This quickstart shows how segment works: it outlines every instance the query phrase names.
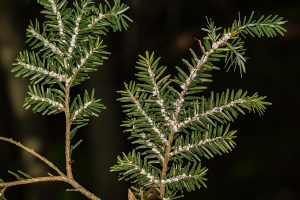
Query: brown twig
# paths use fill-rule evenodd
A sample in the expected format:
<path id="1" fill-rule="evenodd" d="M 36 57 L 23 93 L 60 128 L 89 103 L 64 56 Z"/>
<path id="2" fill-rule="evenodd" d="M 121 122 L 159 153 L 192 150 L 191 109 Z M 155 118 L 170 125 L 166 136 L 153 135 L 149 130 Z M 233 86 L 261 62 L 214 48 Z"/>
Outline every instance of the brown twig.
<path id="1" fill-rule="evenodd" d="M 170 136 L 167 142 L 166 143 L 165 148 L 165 152 L 164 159 L 162 165 L 161 181 L 162 180 L 164 180 L 167 176 L 169 160 L 170 160 L 170 154 L 173 141 L 173 137 L 174 133 L 172 132 L 171 132 Z M 166 184 L 161 182 L 159 188 L 160 186 L 160 197 L 163 198 L 165 194 L 166 186 Z"/>
<path id="2" fill-rule="evenodd" d="M 66 182 L 66 178 L 61 176 L 48 176 L 44 177 L 40 177 L 27 179 L 19 180 L 15 181 L 7 182 L 0 183 L 0 187 L 5 188 L 13 187 L 14 186 L 30 184 L 44 182 Z"/>
<path id="3" fill-rule="evenodd" d="M 15 186 L 29 184 L 45 182 L 63 182 L 67 183 L 73 187 L 72 191 L 77 191 L 79 192 L 88 198 L 92 200 L 101 200 L 101 199 L 92 193 L 90 192 L 77 182 L 75 181 L 73 177 L 69 177 L 67 176 L 60 170 L 50 161 L 41 155 L 36 152 L 32 149 L 25 146 L 19 142 L 16 141 L 11 138 L 1 137 L 0 135 L 0 141 L 2 141 L 7 142 L 16 146 L 24 150 L 30 154 L 37 158 L 47 165 L 59 174 L 59 176 L 51 176 L 32 178 L 14 181 L 8 182 L 1 182 L 0 184 L 0 188 L 2 188 L 1 192 L 3 193 L 7 188 Z"/>
<path id="4" fill-rule="evenodd" d="M 65 115 L 66 121 L 65 140 L 65 153 L 66 167 L 67 177 L 71 179 L 73 179 L 72 168 L 71 155 L 70 151 L 71 145 L 71 127 L 72 121 L 71 123 L 70 106 L 70 85 L 66 84 L 65 95 Z"/>
<path id="5" fill-rule="evenodd" d="M 101 200 L 101 199 L 86 189 L 77 182 L 72 178 L 73 179 L 67 179 L 67 181 L 65 182 L 69 183 L 72 187 L 73 185 L 73 188 L 79 192 L 84 195 L 88 198 L 92 200 Z"/>
<path id="6" fill-rule="evenodd" d="M 52 169 L 57 172 L 61 177 L 65 176 L 63 172 L 57 168 L 54 164 L 47 159 L 36 152 L 32 149 L 25 146 L 21 143 L 16 141 L 11 138 L 1 137 L 0 135 L 0 140 L 3 141 L 10 143 L 24 150 L 30 154 L 34 156 L 50 167 Z"/>

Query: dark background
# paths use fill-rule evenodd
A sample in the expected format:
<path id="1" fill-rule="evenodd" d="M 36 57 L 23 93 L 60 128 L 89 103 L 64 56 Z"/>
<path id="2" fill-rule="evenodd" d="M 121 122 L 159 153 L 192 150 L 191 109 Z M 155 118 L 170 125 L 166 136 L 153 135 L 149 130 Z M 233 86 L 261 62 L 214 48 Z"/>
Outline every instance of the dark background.
<path id="1" fill-rule="evenodd" d="M 252 10 L 256 11 L 257 16 L 264 14 L 277 14 L 290 21 L 286 26 L 288 32 L 284 38 L 278 37 L 271 39 L 247 39 L 246 46 L 248 50 L 247 74 L 241 80 L 238 73 L 215 72 L 214 81 L 210 86 L 213 90 L 221 91 L 227 88 L 240 88 L 266 95 L 273 104 L 262 118 L 253 114 L 240 117 L 235 126 L 238 130 L 237 146 L 232 153 L 206 161 L 204 165 L 209 166 L 207 188 L 186 194 L 184 199 L 279 200 L 300 200 L 299 128 L 300 96 L 298 86 L 300 82 L 299 50 L 300 44 L 300 1 L 289 0 L 276 2 L 271 0 L 249 1 L 227 0 L 127 0 L 131 8 L 128 14 L 134 21 L 127 32 L 115 33 L 105 38 L 111 57 L 78 91 L 84 88 L 95 88 L 97 97 L 102 98 L 107 108 L 98 118 L 92 119 L 91 123 L 80 132 L 84 142 L 74 154 L 74 173 L 79 182 L 104 199 L 118 200 L 127 199 L 127 183 L 117 181 L 117 174 L 109 172 L 109 168 L 115 163 L 117 155 L 124 151 L 127 152 L 131 147 L 120 127 L 123 117 L 118 101 L 116 91 L 123 88 L 123 82 L 133 79 L 135 61 L 138 54 L 142 54 L 146 50 L 155 50 L 157 56 L 163 56 L 162 63 L 167 65 L 172 69 L 176 65 L 181 65 L 181 57 L 189 58 L 188 48 L 192 47 L 197 49 L 197 43 L 193 38 L 200 38 L 204 36 L 200 28 L 205 26 L 205 16 L 212 17 L 219 26 L 229 26 L 240 10 L 242 15 L 249 15 Z M 25 48 L 25 31 L 30 19 L 40 18 L 41 7 L 33 0 L 0 0 L 0 135 L 14 138 L 35 149 L 63 169 L 64 165 L 64 119 L 63 115 L 44 117 L 22 108 L 22 104 L 27 91 L 26 80 L 16 79 L 10 72 L 11 66 L 18 52 Z M 10 180 L 7 170 L 21 170 L 37 176 L 45 174 L 48 169 L 33 157 L 8 144 L 0 142 L 0 177 Z M 57 183 L 46 183 L 10 188 L 7 192 L 8 199 L 32 200 L 69 199 L 84 199 L 80 194 L 63 192 L 67 186 Z"/>

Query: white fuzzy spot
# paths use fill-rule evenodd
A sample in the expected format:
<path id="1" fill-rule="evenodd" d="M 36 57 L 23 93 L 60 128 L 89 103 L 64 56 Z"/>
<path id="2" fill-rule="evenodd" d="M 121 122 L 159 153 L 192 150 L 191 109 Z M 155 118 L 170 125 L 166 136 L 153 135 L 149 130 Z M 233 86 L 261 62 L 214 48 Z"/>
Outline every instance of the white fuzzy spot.
<path id="1" fill-rule="evenodd" d="M 21 62 L 18 63 L 18 64 L 29 70 L 44 74 L 45 75 L 47 75 L 53 78 L 55 78 L 62 82 L 62 81 L 66 81 L 67 77 L 68 76 L 63 74 L 59 74 L 57 73 L 52 71 L 48 71 L 45 69 L 41 67 L 37 67 L 33 65 L 28 64 Z"/>
<path id="2" fill-rule="evenodd" d="M 101 20 L 106 18 L 106 15 L 101 13 L 97 16 L 97 17 L 92 20 L 91 24 L 88 25 L 89 28 L 93 27 L 97 22 L 98 24 L 98 21 L 102 21 Z"/>
<path id="3" fill-rule="evenodd" d="M 81 19 L 81 15 L 79 15 L 76 19 L 75 23 L 75 27 L 73 31 L 74 32 L 71 39 L 70 46 L 68 50 L 69 57 L 72 54 L 74 49 L 76 45 L 76 40 L 79 33 L 79 26 Z"/>
<path id="4" fill-rule="evenodd" d="M 42 41 L 45 47 L 49 47 L 52 51 L 52 52 L 61 56 L 63 56 L 63 54 L 61 50 L 55 45 L 50 42 L 40 34 L 33 29 L 30 29 L 29 32 L 32 33 L 33 36 L 39 40 Z"/>
<path id="5" fill-rule="evenodd" d="M 48 1 L 50 4 L 52 8 L 54 14 L 56 15 L 59 29 L 61 37 L 65 38 L 63 37 L 65 37 L 64 31 L 64 27 L 60 12 L 59 11 L 56 3 L 55 0 L 48 0 Z"/>
<path id="6" fill-rule="evenodd" d="M 31 99 L 37 101 L 39 101 L 46 102 L 54 107 L 55 107 L 59 110 L 64 110 L 64 108 L 63 104 L 62 104 L 51 99 L 42 97 L 35 95 L 31 95 Z"/>
<path id="7" fill-rule="evenodd" d="M 77 109 L 74 113 L 74 114 L 72 118 L 72 122 L 73 121 L 77 119 L 79 115 L 81 115 L 83 111 L 89 107 L 92 103 L 92 101 L 86 103 L 85 104 Z"/>

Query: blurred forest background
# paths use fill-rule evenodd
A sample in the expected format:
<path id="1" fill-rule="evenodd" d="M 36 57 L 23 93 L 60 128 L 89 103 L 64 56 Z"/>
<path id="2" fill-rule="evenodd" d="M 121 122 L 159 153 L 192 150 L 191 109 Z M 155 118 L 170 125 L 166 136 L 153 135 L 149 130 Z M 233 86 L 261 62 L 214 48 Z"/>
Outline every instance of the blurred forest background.
<path id="1" fill-rule="evenodd" d="M 127 200 L 127 183 L 117 181 L 117 174 L 109 172 L 109 168 L 115 163 L 117 155 L 132 148 L 120 126 L 123 117 L 116 91 L 123 88 L 123 82 L 131 80 L 135 72 L 134 67 L 138 54 L 143 54 L 145 50 L 155 50 L 157 56 L 162 56 L 162 64 L 168 65 L 171 71 L 177 65 L 181 65 L 181 57 L 188 58 L 190 46 L 197 50 L 198 44 L 194 38 L 202 38 L 204 33 L 200 30 L 206 23 L 205 16 L 213 18 L 219 26 L 229 26 L 240 10 L 242 16 L 249 15 L 252 10 L 256 11 L 257 16 L 264 14 L 277 14 L 289 20 L 286 27 L 288 32 L 284 38 L 280 37 L 272 39 L 247 39 L 246 45 L 248 52 L 247 73 L 241 81 L 239 73 L 221 71 L 215 72 L 214 81 L 209 87 L 214 90 L 221 91 L 227 88 L 243 88 L 251 93 L 257 91 L 268 98 L 273 104 L 263 117 L 251 114 L 239 118 L 235 126 L 238 130 L 237 146 L 232 153 L 209 160 L 204 163 L 208 168 L 208 188 L 187 194 L 184 199 L 198 199 L 215 200 L 219 199 L 244 200 L 300 200 L 300 163 L 299 148 L 300 134 L 299 130 L 300 74 L 299 58 L 300 54 L 300 1 L 287 0 L 283 1 L 263 0 L 244 1 L 234 0 L 126 0 L 131 8 L 128 14 L 134 21 L 127 32 L 114 33 L 104 39 L 108 45 L 108 50 L 112 53 L 109 59 L 77 92 L 85 88 L 95 88 L 97 97 L 102 98 L 107 108 L 99 117 L 92 119 L 90 125 L 82 129 L 80 136 L 85 140 L 74 154 L 74 173 L 78 181 L 105 200 Z M 25 48 L 25 30 L 30 20 L 41 19 L 41 6 L 37 5 L 36 0 L 0 0 L 0 135 L 14 138 L 37 150 L 63 169 L 64 163 L 64 115 L 43 117 L 21 107 L 27 91 L 26 81 L 14 78 L 10 72 L 11 66 L 18 52 Z M 12 178 L 7 174 L 7 170 L 21 170 L 35 176 L 45 174 L 48 169 L 33 157 L 8 144 L 0 143 L 0 176 L 6 180 Z M 58 183 L 46 183 L 11 188 L 7 192 L 7 198 L 21 200 L 84 199 L 79 193 L 65 193 L 66 186 Z"/>

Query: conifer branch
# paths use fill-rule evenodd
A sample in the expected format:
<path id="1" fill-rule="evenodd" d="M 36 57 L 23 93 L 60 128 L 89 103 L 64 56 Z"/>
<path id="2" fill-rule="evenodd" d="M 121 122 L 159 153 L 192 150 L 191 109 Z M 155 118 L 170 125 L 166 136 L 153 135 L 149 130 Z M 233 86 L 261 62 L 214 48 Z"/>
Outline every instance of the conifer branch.
<path id="1" fill-rule="evenodd" d="M 79 63 L 76 67 L 76 68 L 73 69 L 73 77 L 71 78 L 75 78 L 79 71 L 83 68 L 85 64 L 88 60 L 100 47 L 100 45 L 98 45 L 95 47 L 90 49 L 88 53 L 87 51 L 84 56 L 81 58 Z"/>
<path id="2" fill-rule="evenodd" d="M 204 177 L 208 171 L 207 168 L 203 167 L 198 163 L 193 163 L 188 162 L 186 166 L 182 166 L 182 164 L 175 164 L 174 163 L 172 167 L 170 167 L 170 171 L 168 174 L 168 178 L 164 180 L 163 179 L 163 183 L 167 185 L 169 189 L 180 189 L 184 188 L 188 191 L 192 191 L 198 188 L 198 189 L 202 187 L 202 186 L 206 187 L 205 183 L 203 182 L 207 179 Z"/>
<path id="3" fill-rule="evenodd" d="M 194 144 L 188 144 L 185 146 L 180 146 L 175 148 L 170 154 L 171 157 L 176 156 L 176 155 L 191 151 L 194 149 L 200 148 L 206 145 L 207 144 L 213 143 L 220 140 L 223 141 L 226 139 L 226 136 L 220 136 L 218 137 L 212 138 L 201 140 L 198 143 Z M 212 154 L 211 157 L 213 157 Z"/>
<path id="4" fill-rule="evenodd" d="M 201 68 L 207 61 L 211 54 L 213 54 L 220 46 L 224 44 L 231 38 L 232 34 L 230 33 L 226 33 L 217 41 L 212 43 L 212 47 L 209 51 L 205 52 L 203 56 L 201 58 L 197 63 L 195 67 L 191 70 L 190 74 L 184 83 L 180 86 L 182 90 L 179 97 L 178 101 L 174 105 L 176 108 L 174 115 L 174 122 L 175 126 L 174 127 L 174 131 L 177 132 L 178 130 L 176 126 L 177 124 L 177 119 L 178 115 L 181 110 L 183 104 L 185 100 L 185 96 L 189 88 L 193 81 L 196 77 L 198 72 Z"/>
<path id="5" fill-rule="evenodd" d="M 35 101 L 38 101 L 45 102 L 54 107 L 58 109 L 59 110 L 64 111 L 65 108 L 64 108 L 63 104 L 60 103 L 56 101 L 49 98 L 47 98 L 33 94 L 29 93 L 30 94 L 30 98 Z"/>
<path id="6" fill-rule="evenodd" d="M 81 2 L 81 5 L 77 5 L 78 3 L 76 2 L 75 4 L 78 10 L 75 15 L 75 19 L 76 18 L 74 23 L 73 32 L 71 36 L 71 38 L 68 50 L 68 54 L 69 58 L 71 57 L 76 46 L 79 34 L 82 28 L 84 28 L 83 26 L 81 29 L 80 24 L 81 26 L 81 21 L 86 19 L 83 19 L 83 17 L 86 17 L 86 13 L 90 12 L 86 9 L 87 7 L 91 2 L 92 1 L 85 1 Z M 85 23 L 85 21 L 82 22 Z"/>
<path id="7" fill-rule="evenodd" d="M 97 45 L 89 50 L 88 52 L 86 51 L 85 50 L 85 55 L 81 57 L 80 61 L 75 68 L 72 69 L 72 76 L 69 77 L 66 81 L 66 82 L 68 86 L 73 84 L 74 80 L 76 80 L 76 78 L 79 72 L 84 69 L 85 65 L 90 58 L 101 48 L 101 43 L 98 43 L 97 41 Z"/>
<path id="8" fill-rule="evenodd" d="M 6 182 L 0 183 L 0 188 L 6 188 L 14 186 L 34 183 L 43 182 L 54 182 L 52 181 L 59 182 L 65 182 L 69 184 L 74 187 L 75 190 L 78 191 L 90 199 L 95 200 L 100 200 L 100 198 L 96 196 L 92 193 L 87 190 L 77 182 L 73 178 L 70 153 L 70 144 L 71 140 L 69 139 L 70 135 L 70 129 L 71 123 L 69 123 L 69 120 L 66 120 L 66 164 L 67 176 L 60 170 L 51 162 L 44 157 L 37 153 L 32 149 L 29 148 L 25 146 L 19 142 L 17 142 L 10 138 L 0 137 L 0 140 L 3 141 L 13 144 L 18 147 L 24 150 L 30 154 L 34 156 L 50 167 L 52 169 L 56 171 L 60 176 L 54 176 L 42 177 L 26 179 L 10 182 Z M 67 117 L 69 112 L 65 111 Z M 66 99 L 66 102 L 68 102 L 68 99 Z M 66 106 L 67 110 L 68 110 L 68 106 Z"/>
<path id="9" fill-rule="evenodd" d="M 68 8 L 68 0 L 37 0 L 45 8 L 42 12 L 45 16 L 45 20 L 41 26 L 37 19 L 34 25 L 32 22 L 27 29 L 27 41 L 32 51 L 31 52 L 25 51 L 20 53 L 12 71 L 22 78 L 30 77 L 30 82 L 28 95 L 25 99 L 24 107 L 27 109 L 32 106 L 33 112 L 42 112 L 42 114 L 56 114 L 64 112 L 65 116 L 65 163 L 66 175 L 62 172 L 52 163 L 45 158 L 34 151 L 11 139 L 0 137 L 0 140 L 11 143 L 31 154 L 39 159 L 57 172 L 59 176 L 53 176 L 32 178 L 31 176 L 21 171 L 17 173 L 9 171 L 19 181 L 5 182 L 0 179 L 1 198 L 6 188 L 14 186 L 40 182 L 59 181 L 67 183 L 74 188 L 66 190 L 69 191 L 78 191 L 88 198 L 94 200 L 101 200 L 75 181 L 72 169 L 72 161 L 71 156 L 73 151 L 80 143 L 82 139 L 73 145 L 71 141 L 78 129 L 87 124 L 88 117 L 97 116 L 100 111 L 105 108 L 100 102 L 100 99 L 94 99 L 94 91 L 90 94 L 86 91 L 81 99 L 80 95 L 73 99 L 71 92 L 71 88 L 76 85 L 89 78 L 88 73 L 96 70 L 96 67 L 103 64 L 103 60 L 107 59 L 104 55 L 109 53 L 104 50 L 105 46 L 100 36 L 107 34 L 109 30 L 120 31 L 128 27 L 127 21 L 131 21 L 124 13 L 129 7 L 125 4 L 121 4 L 119 0 L 115 0 L 114 5 L 111 7 L 106 0 L 104 7 L 101 3 L 97 9 L 92 0 L 85 0 L 75 1 L 72 8 Z M 105 18 L 101 19 L 102 14 Z M 94 17 L 99 15 L 100 18 Z"/>
<path id="10" fill-rule="evenodd" d="M 123 171 L 120 173 L 124 176 L 119 178 L 122 179 L 126 177 L 126 181 L 127 180 L 135 182 L 137 181 L 133 179 L 138 179 L 140 184 L 141 184 L 146 187 L 158 185 L 160 181 L 158 177 L 157 172 L 151 165 L 146 164 L 147 161 L 142 161 L 139 153 L 136 153 L 134 150 L 133 152 L 128 154 L 129 155 L 123 154 L 123 157 L 118 156 L 118 164 L 112 167 L 110 171 Z M 135 173 L 135 177 L 131 176 Z"/>
<path id="11" fill-rule="evenodd" d="M 43 75 L 48 76 L 52 78 L 56 79 L 61 82 L 63 82 L 67 80 L 67 75 L 63 74 L 60 74 L 56 72 L 44 69 L 45 68 L 29 64 L 22 62 L 18 62 L 17 65 L 21 66 L 29 71 L 33 74 L 35 73 L 39 73 Z M 23 73 L 23 71 L 20 71 L 20 73 Z M 14 72 L 13 70 L 12 72 Z"/>
<path id="12" fill-rule="evenodd" d="M 32 110 L 35 112 L 42 112 L 43 116 L 45 114 L 51 115 L 49 114 L 56 114 L 65 111 L 65 107 L 64 107 L 62 98 L 63 94 L 59 91 L 55 89 L 49 88 L 46 89 L 46 92 L 43 86 L 33 85 L 31 88 L 29 85 L 29 97 L 26 97 L 25 100 L 24 107 L 27 109 L 31 107 L 31 106 L 35 104 L 35 105 Z"/>
<path id="13" fill-rule="evenodd" d="M 65 40 L 63 39 L 65 39 L 65 34 L 64 25 L 61 14 L 59 10 L 58 6 L 56 2 L 56 0 L 48 0 L 48 1 L 50 4 L 52 8 L 54 15 L 56 15 L 58 25 L 59 29 L 59 33 L 61 37 L 61 39 Z"/>
<path id="14" fill-rule="evenodd" d="M 94 101 L 92 100 L 93 101 L 85 102 L 83 106 L 81 106 L 77 109 L 75 111 L 72 117 L 72 121 L 74 121 L 82 114 L 84 110 L 91 106 Z M 93 113 L 94 116 L 98 116 L 97 114 Z"/>
<path id="15" fill-rule="evenodd" d="M 121 178 L 138 185 L 133 187 L 135 197 L 145 198 L 146 190 L 155 190 L 159 192 L 152 197 L 167 200 L 179 198 L 183 195 L 178 196 L 176 192 L 184 190 L 191 191 L 205 186 L 205 177 L 207 169 L 200 166 L 202 157 L 211 158 L 215 155 L 221 155 L 232 150 L 235 145 L 234 139 L 236 131 L 229 131 L 229 123 L 234 121 L 238 117 L 239 113 L 244 114 L 248 111 L 256 112 L 261 116 L 270 103 L 265 101 L 266 97 L 255 94 L 247 97 L 247 92 L 228 90 L 220 94 L 212 92 L 210 99 L 200 95 L 207 87 L 203 84 L 212 81 L 211 70 L 220 69 L 212 64 L 224 58 L 227 69 L 238 66 L 241 73 L 245 72 L 245 53 L 244 42 L 239 36 L 248 34 L 259 37 L 265 35 L 269 37 L 286 32 L 282 25 L 286 22 L 276 16 L 272 17 L 262 17 L 256 21 L 251 19 L 252 15 L 249 20 L 245 17 L 243 21 L 237 19 L 230 28 L 224 29 L 224 33 L 217 33 L 220 29 L 215 26 L 212 20 L 208 20 L 208 27 L 203 29 L 207 34 L 200 46 L 203 55 L 199 58 L 197 54 L 191 49 L 192 61 L 182 60 L 188 69 L 177 67 L 178 75 L 174 79 L 170 79 L 170 75 L 164 77 L 165 67 L 158 64 L 159 58 L 154 60 L 154 54 L 147 52 L 144 57 L 140 55 L 136 67 L 139 71 L 135 74 L 139 82 L 125 83 L 125 90 L 118 92 L 123 96 L 118 100 L 126 105 L 122 106 L 128 118 L 122 125 L 127 128 L 124 132 L 130 132 L 129 140 L 138 145 L 133 152 L 118 158 L 118 164 L 114 165 L 111 169 L 119 172 Z M 223 130 L 223 124 L 228 124 L 227 128 Z M 142 152 L 134 152 L 142 148 Z M 141 163 L 143 158 L 147 161 Z M 152 132 L 157 133 L 154 137 Z M 154 162 L 155 168 L 151 167 Z M 187 166 L 182 166 L 183 162 Z"/>
<path id="16" fill-rule="evenodd" d="M 251 14 L 249 17 L 244 17 L 242 21 L 240 14 L 237 20 L 235 20 L 231 30 L 234 34 L 238 34 L 240 33 L 244 36 L 248 34 L 249 35 L 253 37 L 257 36 L 259 37 L 263 36 L 272 37 L 276 36 L 278 32 L 282 37 L 286 31 L 287 30 L 282 27 L 286 22 L 282 17 L 278 17 L 278 15 L 270 15 L 266 16 L 262 15 L 258 20 L 253 19 L 254 14 L 253 10 Z"/>
<path id="17" fill-rule="evenodd" d="M 137 109 L 137 110 L 145 119 L 151 126 L 152 129 L 157 135 L 160 139 L 163 144 L 167 142 L 167 140 L 164 135 L 160 130 L 156 124 L 155 125 L 154 119 L 151 118 L 142 107 L 139 101 L 129 89 L 126 91 L 131 100 L 135 105 Z"/>
<path id="18" fill-rule="evenodd" d="M 151 174 L 151 173 L 147 171 L 143 168 L 131 162 L 129 163 L 128 164 L 132 166 L 133 170 L 139 171 L 138 172 L 143 178 L 148 179 L 148 182 L 150 182 L 144 185 L 147 186 L 147 184 L 158 184 L 160 182 L 157 178 L 156 180 L 156 176 Z"/>
<path id="19" fill-rule="evenodd" d="M 164 104 L 164 100 L 162 99 L 158 85 L 157 86 L 155 75 L 152 69 L 153 67 L 151 61 L 150 62 L 147 58 L 146 61 L 146 63 L 148 68 L 148 72 L 151 82 L 153 86 L 153 90 L 152 95 L 155 97 L 157 97 L 157 101 L 156 101 L 159 106 L 160 106 L 161 110 L 160 110 L 162 115 L 164 118 L 167 124 L 171 123 L 169 116 L 169 114 L 166 110 L 166 106 Z M 150 56 L 153 57 L 153 54 Z"/>
<path id="20" fill-rule="evenodd" d="M 40 41 L 45 46 L 43 47 L 50 48 L 53 53 L 62 57 L 64 56 L 64 54 L 60 48 L 54 44 L 52 43 L 46 38 L 39 33 L 31 26 L 30 26 L 28 30 L 28 33 L 31 33 L 33 37 L 34 37 Z"/>
<path id="21" fill-rule="evenodd" d="M 122 30 L 122 26 L 126 29 L 128 25 L 127 25 L 126 21 L 131 21 L 131 19 L 127 17 L 124 13 L 130 8 L 124 4 L 121 4 L 120 0 L 114 0 L 114 5 L 112 8 L 110 5 L 106 0 L 106 5 L 100 5 L 99 9 L 96 14 L 92 17 L 91 21 L 88 26 L 89 29 L 95 28 L 101 24 L 102 25 L 107 26 L 111 26 L 115 30 Z"/>
<path id="22" fill-rule="evenodd" d="M 93 28 L 98 22 L 108 18 L 108 17 L 113 16 L 108 14 L 99 13 L 98 16 L 94 17 L 91 22 L 88 26 L 89 28 Z"/>
<path id="23" fill-rule="evenodd" d="M 98 114 L 96 113 L 100 113 L 102 109 L 105 109 L 105 106 L 100 103 L 100 99 L 95 99 L 94 96 L 94 90 L 93 90 L 90 95 L 86 90 L 84 93 L 83 97 L 82 97 L 79 95 L 77 95 L 76 99 L 75 97 L 71 105 L 70 109 L 71 115 L 71 119 L 72 123 L 81 124 L 81 122 L 86 121 L 89 119 L 87 118 L 94 116 L 94 117 L 98 117 Z"/>
<path id="24" fill-rule="evenodd" d="M 68 51 L 68 56 L 70 57 L 72 54 L 76 45 L 76 43 L 77 37 L 79 33 L 79 28 L 82 17 L 82 14 L 79 14 L 76 18 L 75 23 L 75 27 L 73 29 L 73 34 L 72 34 L 70 43 Z"/>
<path id="25" fill-rule="evenodd" d="M 148 148 L 154 153 L 158 156 L 158 157 L 162 162 L 164 159 L 164 158 L 162 154 L 163 150 L 157 146 L 155 142 L 153 142 L 151 138 L 150 138 L 148 134 L 143 133 L 139 133 L 138 135 L 141 139 L 134 142 L 132 143 L 136 143 L 142 145 L 138 148 L 143 148 L 144 145 Z"/>
<path id="26" fill-rule="evenodd" d="M 40 55 L 34 52 L 33 52 L 23 51 L 25 52 L 21 52 L 17 59 L 16 58 L 17 62 L 13 64 L 14 68 L 10 72 L 16 73 L 16 77 L 21 77 L 23 78 L 30 77 L 31 83 L 32 84 L 36 85 L 39 83 L 48 84 L 52 84 L 58 81 L 60 82 L 64 82 L 67 80 L 68 76 L 63 70 L 61 70 L 59 65 L 56 60 L 48 59 L 42 59 Z"/>
<path id="27" fill-rule="evenodd" d="M 194 175 L 182 173 L 182 174 L 169 178 L 165 179 L 166 180 L 161 180 L 161 183 L 166 184 L 170 184 L 175 183 L 181 181 L 183 181 L 187 179 L 193 179 L 197 180 L 201 175 Z"/>
<path id="28" fill-rule="evenodd" d="M 217 113 L 218 114 L 220 114 L 230 121 L 230 119 L 224 114 L 224 110 L 241 105 L 245 103 L 249 103 L 257 101 L 257 100 L 238 99 L 231 101 L 231 102 L 221 106 L 217 106 L 203 113 L 196 113 L 194 116 L 186 118 L 183 122 L 179 123 L 178 128 L 178 130 L 182 130 L 180 129 L 188 126 L 192 123 L 199 120 L 203 119 L 207 120 L 208 117 Z"/>
<path id="29" fill-rule="evenodd" d="M 214 154 L 222 155 L 222 153 L 227 153 L 233 149 L 235 145 L 234 139 L 236 131 L 229 131 L 230 126 L 229 123 L 225 130 L 222 126 L 216 126 L 208 125 L 206 132 L 198 131 L 192 131 L 191 134 L 184 137 L 182 135 L 176 138 L 173 146 L 170 155 L 174 161 L 183 159 L 184 158 L 194 162 L 201 161 L 201 157 L 204 157 L 208 159 L 214 157 Z"/>

